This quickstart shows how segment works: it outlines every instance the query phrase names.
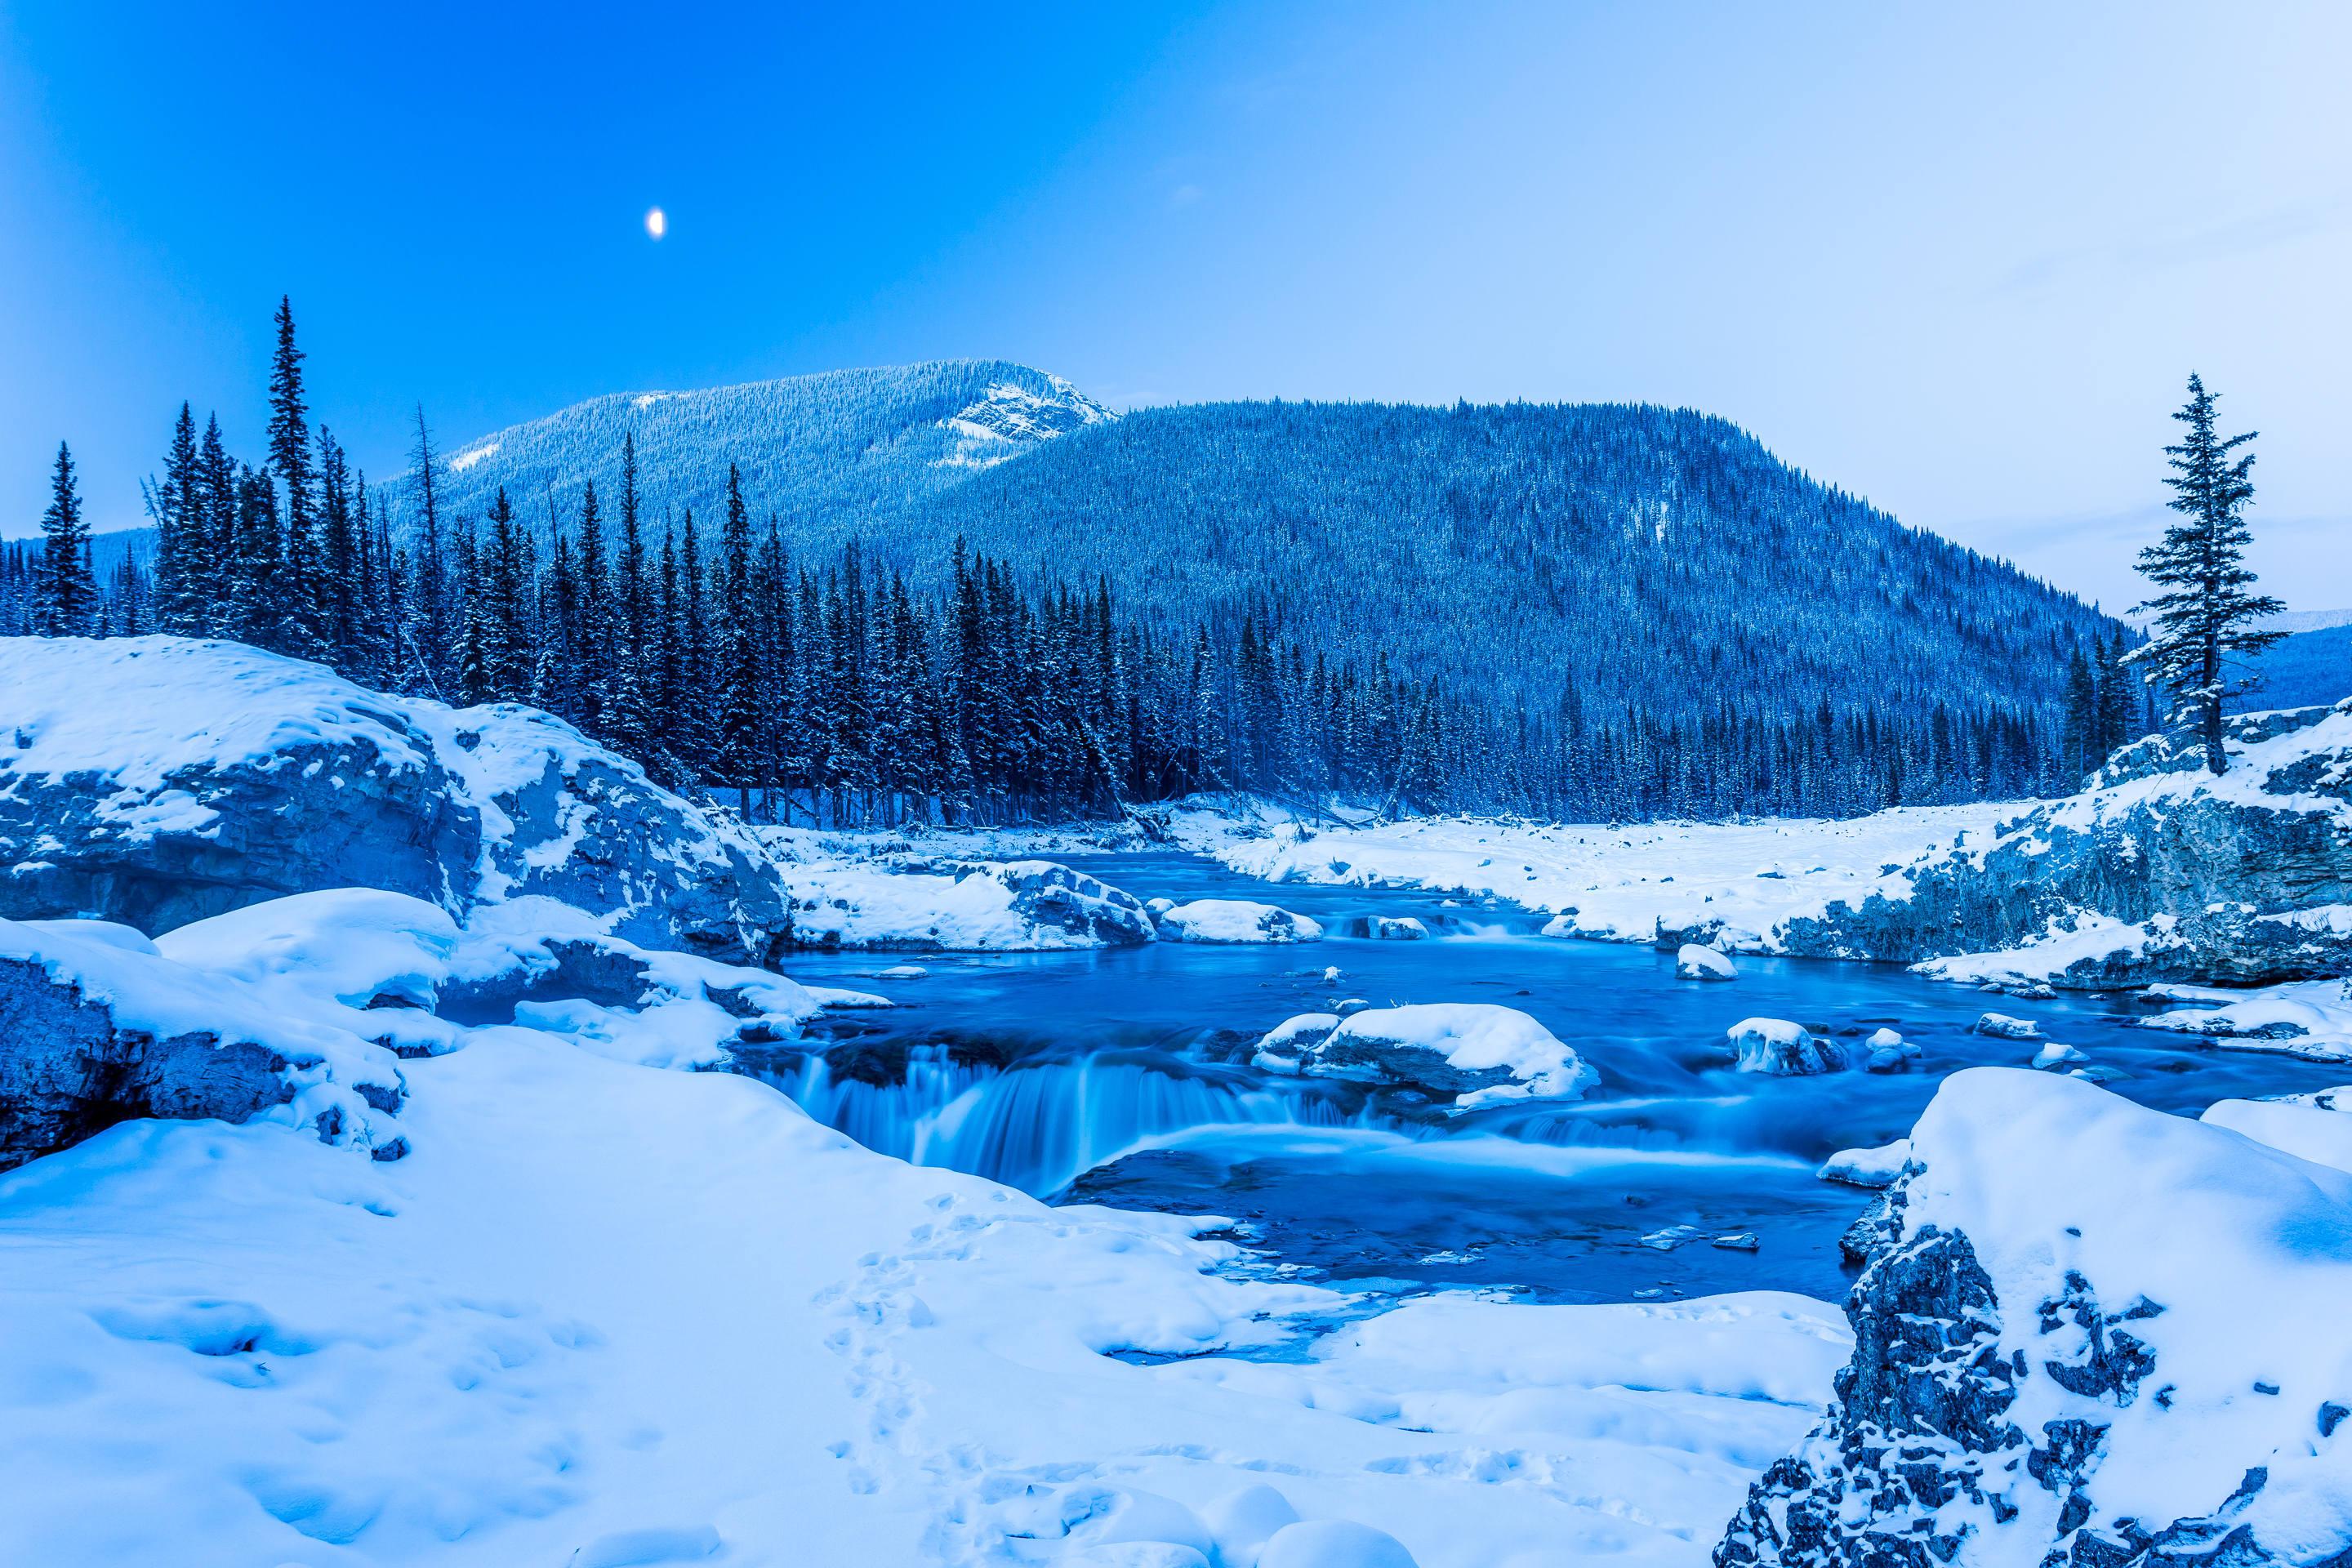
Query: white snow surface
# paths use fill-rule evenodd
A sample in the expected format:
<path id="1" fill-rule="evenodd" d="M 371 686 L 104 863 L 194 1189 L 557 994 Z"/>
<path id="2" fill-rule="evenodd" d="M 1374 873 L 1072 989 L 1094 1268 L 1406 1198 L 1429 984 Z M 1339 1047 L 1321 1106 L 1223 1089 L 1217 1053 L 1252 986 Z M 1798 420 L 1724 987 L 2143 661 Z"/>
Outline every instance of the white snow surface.
<path id="1" fill-rule="evenodd" d="M 1872 1148 L 1843 1150 L 1830 1157 L 1816 1172 L 1822 1179 L 1868 1188 L 1883 1188 L 1892 1184 L 1911 1158 L 1911 1142 L 1906 1138 Z"/>
<path id="2" fill-rule="evenodd" d="M 1676 961 L 1677 978 L 1718 982 L 1735 980 L 1738 972 L 1731 960 L 1717 949 L 1695 943 L 1686 943 L 1680 946 Z"/>
<path id="3" fill-rule="evenodd" d="M 1732 952 L 1777 952 L 1779 926 L 1790 919 L 1822 915 L 1834 900 L 1857 904 L 1872 892 L 1906 897 L 1909 885 L 1887 872 L 1967 833 L 1972 840 L 2024 809 L 2016 804 L 1988 803 L 1958 806 L 1904 808 L 1849 821 L 1788 819 L 1734 824 L 1553 825 L 1444 816 L 1352 826 L 1312 823 L 1273 805 L 1179 810 L 1171 815 L 1171 832 L 1183 847 L 1212 856 L 1235 871 L 1277 882 L 1412 888 L 1497 900 L 1558 915 L 1546 934 L 1631 942 L 1650 942 L 1661 925 L 1677 930 L 1720 920 L 1722 946 Z"/>
<path id="4" fill-rule="evenodd" d="M 1030 859 L 961 862 L 939 869 L 893 869 L 893 856 L 908 848 L 901 836 L 835 833 L 765 826 L 751 830 L 780 865 L 780 874 L 793 900 L 795 927 L 803 943 L 855 949 L 911 949 L 983 952 L 1057 951 L 1102 946 L 1101 938 L 1025 918 L 1015 906 L 1016 891 L 1007 878 L 1045 869 L 1051 862 Z"/>
<path id="5" fill-rule="evenodd" d="M 1448 1295 L 1361 1320 L 1277 1363 L 1241 1356 L 1347 1304 L 1328 1290 L 1214 1274 L 1236 1251 L 1193 1236 L 1217 1221 L 1044 1205 L 994 1184 L 866 1152 L 751 1078 L 648 1067 L 698 1053 L 615 1048 L 616 1018 L 660 1013 L 704 985 L 760 986 L 781 1013 L 832 999 L 773 977 L 659 953 L 641 1007 L 524 1006 L 514 1024 L 466 1028 L 410 1007 L 354 1007 L 357 997 L 426 995 L 499 963 L 547 962 L 570 931 L 529 937 L 518 902 L 499 931 L 468 931 L 418 900 L 354 890 L 278 900 L 172 933 L 176 956 L 135 952 L 110 931 L 0 926 L 9 945 L 112 986 L 116 1004 L 160 1025 L 266 1015 L 287 1035 L 341 1033 L 350 1019 L 435 1026 L 436 1055 L 405 1060 L 407 1158 L 383 1163 L 266 1116 L 248 1123 L 130 1121 L 0 1179 L 1 1561 L 87 1564 L 973 1563 L 1172 1564 L 1382 1561 L 1459 1568 L 1582 1562 L 1698 1565 L 1754 1473 L 1813 1420 L 1850 1343 L 1837 1311 L 1801 1298 L 1757 1293 L 1654 1306 L 1534 1307 Z M 646 1032 L 662 1037 L 732 1027 L 716 1007 Z M 1454 1029 L 1457 1047 L 1502 1060 L 1527 1047 Z M 1187 1358 L 1140 1366 L 1110 1352 Z"/>
<path id="6" fill-rule="evenodd" d="M 2239 991 L 2172 984 L 2149 987 L 2143 994 L 2151 999 L 2189 1004 L 2142 1020 L 2142 1026 L 2207 1035 L 2221 1048 L 2280 1052 L 2322 1061 L 2352 1062 L 2352 1002 L 2344 981 L 2333 979 L 2289 983 Z"/>

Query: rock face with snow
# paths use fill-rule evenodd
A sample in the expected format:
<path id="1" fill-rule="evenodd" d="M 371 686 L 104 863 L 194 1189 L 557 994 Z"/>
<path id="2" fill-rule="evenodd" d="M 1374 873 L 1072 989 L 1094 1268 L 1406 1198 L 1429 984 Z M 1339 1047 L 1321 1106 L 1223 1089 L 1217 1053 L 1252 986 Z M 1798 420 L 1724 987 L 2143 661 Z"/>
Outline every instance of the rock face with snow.
<path id="1" fill-rule="evenodd" d="M 990 862 L 902 858 L 878 864 L 836 849 L 835 841 L 796 830 L 763 829 L 761 837 L 785 860 L 781 872 L 793 903 L 783 943 L 792 947 L 892 951 L 1038 951 L 1142 944 L 1156 938 L 1151 911 L 1127 891 L 1050 860 Z"/>
<path id="2" fill-rule="evenodd" d="M 2168 979 L 2251 984 L 2344 973 L 2352 957 L 2352 701 L 2336 707 L 2241 716 L 2230 725 L 2230 773 L 2216 780 L 2185 736 L 2155 736 L 2118 751 L 2078 795 L 2035 807 L 1995 829 L 1916 859 L 1858 904 L 1833 903 L 1822 917 L 1792 919 L 1779 934 L 1795 953 L 1918 962 L 2022 947 L 2001 962 L 1973 961 L 1939 969 L 1956 978 L 2040 978 L 2081 989 Z"/>
<path id="3" fill-rule="evenodd" d="M 1283 943 L 1322 941 L 1322 926 L 1311 919 L 1275 906 L 1242 900 L 1207 899 L 1171 906 L 1158 917 L 1158 933 L 1162 940 L 1199 943 L 1233 944 Z"/>
<path id="4" fill-rule="evenodd" d="M 517 898 L 545 897 L 606 916 L 614 935 L 735 959 L 764 956 L 786 921 L 784 890 L 755 840 L 731 823 L 653 784 L 640 769 L 545 714 L 506 704 L 462 710 L 365 691 L 319 668 L 236 645 L 159 637 L 109 640 L 0 638 L 0 915 L 24 919 L 97 915 L 155 932 L 280 895 L 358 884 L 428 900 L 455 913 Z"/>
<path id="5" fill-rule="evenodd" d="M 1311 1013 L 1289 1019 L 1258 1041 L 1254 1060 L 1265 1070 L 1349 1080 L 1448 1097 L 1460 1110 L 1527 1098 L 1573 1098 L 1588 1090 L 1598 1076 L 1575 1052 L 1527 1013 L 1492 1004 L 1428 1004 L 1356 1011 L 1346 1016 Z"/>
<path id="6" fill-rule="evenodd" d="M 230 979 L 185 968 L 123 928 L 73 921 L 0 922 L 0 1171 L 15 1166 L 133 1118 L 247 1120 L 268 1110 L 312 1129 L 328 1142 L 354 1139 L 386 1160 L 406 1152 L 394 1118 L 404 1092 L 394 1055 L 352 1032 L 283 1014 L 268 997 Z"/>
<path id="7" fill-rule="evenodd" d="M 1912 1568 L 2008 1564 L 2340 1563 L 2352 1558 L 2352 1320 L 2341 1307 L 2352 1282 L 2352 1177 L 2238 1132 L 2148 1110 L 2086 1084 L 2018 1069 L 1978 1068 L 1948 1079 L 1911 1136 L 1907 1165 L 1861 1229 L 1866 1265 L 1846 1305 L 1857 1341 L 1822 1424 L 1757 1480 L 1714 1555 L 1717 1567 Z"/>

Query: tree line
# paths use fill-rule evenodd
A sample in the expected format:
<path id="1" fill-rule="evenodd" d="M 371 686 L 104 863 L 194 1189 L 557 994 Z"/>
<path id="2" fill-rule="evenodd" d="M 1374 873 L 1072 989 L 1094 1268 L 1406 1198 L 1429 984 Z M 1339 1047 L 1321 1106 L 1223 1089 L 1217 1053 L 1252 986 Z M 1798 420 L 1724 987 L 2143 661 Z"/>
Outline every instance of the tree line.
<path id="1" fill-rule="evenodd" d="M 181 408 L 149 497 L 155 548 L 98 583 L 64 449 L 42 541 L 0 552 L 0 630 L 59 635 L 173 634 L 227 637 L 329 665 L 362 685 L 460 703 L 525 701 L 563 717 L 677 787 L 715 792 L 756 819 L 847 825 L 925 820 L 994 823 L 1097 816 L 1207 790 L 1348 799 L 1396 811 L 1501 810 L 1565 820 L 1864 813 L 1890 805 L 2059 793 L 2149 721 L 2126 638 L 2085 639 L 2072 649 L 2063 712 L 1990 699 L 1830 702 L 1794 714 L 1731 682 L 1704 710 L 1664 712 L 1565 670 L 1558 701 L 1538 710 L 1393 668 L 1380 649 L 1334 654 L 1267 611 L 1177 619 L 1129 604 L 1105 574 L 1072 583 L 953 544 L 929 580 L 875 559 L 854 536 L 834 549 L 793 551 L 776 515 L 759 520 L 732 464 L 716 519 L 655 511 L 638 486 L 635 435 L 624 434 L 614 494 L 585 485 L 575 506 L 527 520 L 500 488 L 480 518 L 446 516 L 436 478 L 444 472 L 422 414 L 397 519 L 324 427 L 313 428 L 289 304 L 280 302 L 265 455 L 257 467 L 230 457 L 216 421 Z"/>

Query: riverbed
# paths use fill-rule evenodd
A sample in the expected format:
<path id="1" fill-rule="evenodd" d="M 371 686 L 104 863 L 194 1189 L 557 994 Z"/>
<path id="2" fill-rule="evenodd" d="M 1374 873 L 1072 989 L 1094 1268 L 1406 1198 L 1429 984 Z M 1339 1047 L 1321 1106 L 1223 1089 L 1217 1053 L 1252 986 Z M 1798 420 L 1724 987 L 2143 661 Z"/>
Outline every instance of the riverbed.
<path id="1" fill-rule="evenodd" d="M 1974 1065 L 2026 1066 L 2040 1045 L 1973 1032 L 1985 1011 L 2025 1017 L 2086 1055 L 2117 1094 L 2189 1116 L 2220 1099 L 2310 1089 L 2342 1081 L 2347 1070 L 2131 1026 L 2152 1009 L 2123 994 L 2027 1002 L 1919 978 L 1892 965 L 1742 957 L 1729 984 L 1677 980 L 1672 955 L 1640 946 L 1539 937 L 1542 918 L 1514 908 L 1407 890 L 1265 884 L 1184 853 L 1157 850 L 1058 858 L 1143 899 L 1243 898 L 1280 904 L 1339 932 L 1359 917 L 1414 916 L 1436 934 L 1423 941 L 1348 939 L 1260 947 L 1180 944 L 1035 954 L 795 954 L 784 967 L 802 981 L 883 992 L 898 1005 L 844 1017 L 834 1060 L 788 1051 L 744 1061 L 816 1116 L 886 1153 L 983 1173 L 1054 1201 L 1225 1216 L 1265 1267 L 1381 1293 L 1475 1287 L 1545 1301 L 1632 1301 L 1768 1288 L 1835 1300 L 1848 1281 L 1837 1242 L 1872 1194 L 1814 1174 L 1826 1155 L 1903 1136 L 1947 1073 Z M 1585 1098 L 1454 1114 L 1383 1109 L 1354 1087 L 1276 1077 L 1248 1066 L 1246 1042 L 1299 1013 L 1424 1002 L 1494 1002 L 1528 1012 L 1597 1068 L 1600 1082 Z M 1718 1048 L 1730 1024 L 1758 1015 L 1852 1038 L 1890 1026 L 1921 1049 L 1906 1071 L 1778 1078 L 1729 1070 Z"/>

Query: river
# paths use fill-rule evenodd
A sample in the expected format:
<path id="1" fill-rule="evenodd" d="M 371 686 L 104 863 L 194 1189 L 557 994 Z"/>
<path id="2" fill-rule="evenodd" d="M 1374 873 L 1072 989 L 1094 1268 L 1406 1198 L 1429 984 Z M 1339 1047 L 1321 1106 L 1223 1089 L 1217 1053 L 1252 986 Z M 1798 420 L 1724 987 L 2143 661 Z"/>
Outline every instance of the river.
<path id="1" fill-rule="evenodd" d="M 1836 1242 L 1871 1194 L 1813 1174 L 1827 1154 L 1903 1136 L 1946 1073 L 1971 1065 L 2025 1065 L 2038 1046 L 1970 1032 L 1986 1010 L 2026 1016 L 2118 1077 L 2108 1087 L 2150 1106 L 2192 1115 L 2218 1099 L 2307 1089 L 2343 1080 L 2347 1071 L 2129 1026 L 2150 1009 L 2122 995 L 2024 1002 L 1917 978 L 1895 966 L 1742 957 L 1733 984 L 1677 981 L 1671 955 L 1640 946 L 1544 939 L 1529 913 L 1411 891 L 1264 884 L 1175 851 L 1058 857 L 1139 897 L 1260 899 L 1312 916 L 1334 932 L 1357 916 L 1416 916 L 1443 934 L 1423 942 L 1333 939 L 1281 947 L 1178 944 L 1047 954 L 796 954 L 784 967 L 798 980 L 887 992 L 898 1007 L 841 1016 L 831 1059 L 786 1051 L 743 1063 L 826 1122 L 883 1152 L 982 1173 L 1050 1199 L 1225 1217 L 1265 1262 L 1335 1286 L 1397 1293 L 1471 1286 L 1549 1301 L 1629 1300 L 1770 1288 L 1835 1300 L 1847 1283 Z M 1382 1114 L 1351 1086 L 1279 1079 L 1246 1066 L 1246 1044 L 1287 1017 L 1350 999 L 1370 1003 L 1496 1002 L 1528 1012 L 1598 1068 L 1601 1082 L 1584 1100 L 1449 1114 Z M 1893 1026 L 1923 1051 L 1908 1071 L 1775 1079 L 1716 1065 L 1727 1026 L 1750 1015 L 1789 1018 L 1827 1034 Z M 1677 1226 L 1699 1237 L 1663 1247 Z M 877 977 L 903 963 L 921 975 Z"/>

